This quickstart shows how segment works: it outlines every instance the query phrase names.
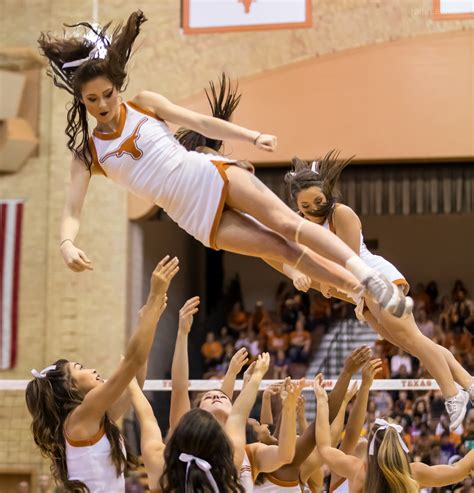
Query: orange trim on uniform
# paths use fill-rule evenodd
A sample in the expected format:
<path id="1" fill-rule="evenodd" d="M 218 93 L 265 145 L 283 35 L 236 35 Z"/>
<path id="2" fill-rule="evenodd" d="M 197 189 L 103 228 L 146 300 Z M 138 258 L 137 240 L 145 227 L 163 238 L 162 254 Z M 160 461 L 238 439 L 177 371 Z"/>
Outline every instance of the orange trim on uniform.
<path id="1" fill-rule="evenodd" d="M 392 283 L 398 286 L 403 286 L 403 292 L 405 295 L 409 293 L 410 288 L 409 284 L 406 279 L 402 278 L 392 281 Z"/>
<path id="2" fill-rule="evenodd" d="M 102 140 L 112 140 L 120 137 L 125 125 L 126 115 L 126 106 L 123 102 L 120 106 L 120 111 L 119 124 L 117 128 L 114 132 L 110 133 L 103 133 L 94 128 L 93 132 L 94 136 Z"/>
<path id="3" fill-rule="evenodd" d="M 329 492 L 332 493 L 343 484 L 346 480 L 346 478 L 339 478 L 338 482 L 337 480 L 334 485 L 330 485 L 330 488 Z"/>
<path id="4" fill-rule="evenodd" d="M 224 182 L 219 202 L 214 219 L 211 230 L 209 241 L 210 247 L 215 250 L 219 250 L 216 243 L 217 232 L 223 212 L 227 196 L 228 191 L 228 187 L 229 181 L 225 171 L 231 164 L 225 161 L 211 160 L 211 163 L 215 166 L 222 178 Z"/>
<path id="5" fill-rule="evenodd" d="M 105 429 L 102 424 L 98 431 L 91 437 L 87 439 L 72 439 L 67 433 L 64 429 L 64 435 L 67 441 L 71 446 L 78 447 L 85 447 L 94 445 L 103 437 L 105 433 Z"/>
<path id="6" fill-rule="evenodd" d="M 142 113 L 153 118 L 157 119 L 161 121 L 165 121 L 164 120 L 160 118 L 157 114 L 148 109 L 144 108 L 141 106 L 137 104 L 132 101 L 127 101 L 127 104 L 137 111 Z"/>
<path id="7" fill-rule="evenodd" d="M 93 163 L 93 165 L 97 171 L 105 176 L 107 176 L 106 172 L 100 164 L 98 158 L 96 147 L 94 141 L 92 137 L 90 137 L 89 140 L 89 146 L 92 157 Z"/>
<path id="8" fill-rule="evenodd" d="M 249 444 L 245 445 L 245 452 L 249 461 L 251 469 L 252 479 L 254 482 L 258 475 L 258 471 L 256 471 L 255 463 L 253 455 L 253 451 Z"/>
<path id="9" fill-rule="evenodd" d="M 292 480 L 288 481 L 284 480 L 281 480 L 275 477 L 268 473 L 266 473 L 265 476 L 270 482 L 276 485 L 283 487 L 292 487 L 297 486 L 300 484 L 298 480 Z"/>

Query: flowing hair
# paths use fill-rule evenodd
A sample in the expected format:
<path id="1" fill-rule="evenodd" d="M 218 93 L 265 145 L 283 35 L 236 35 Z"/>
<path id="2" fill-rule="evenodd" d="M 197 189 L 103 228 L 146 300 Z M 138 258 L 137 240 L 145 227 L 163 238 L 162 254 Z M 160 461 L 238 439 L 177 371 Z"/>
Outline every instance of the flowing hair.
<path id="1" fill-rule="evenodd" d="M 92 165 L 92 157 L 89 145 L 89 128 L 86 108 L 81 99 L 81 87 L 86 83 L 98 77 L 108 78 L 119 92 L 125 89 L 127 76 L 126 67 L 132 52 L 134 42 L 140 32 L 141 26 L 147 19 L 142 11 L 138 10 L 130 15 L 126 23 L 117 25 L 109 38 L 108 32 L 111 22 L 102 27 L 85 22 L 65 26 L 74 30 L 60 37 L 47 33 L 42 32 L 38 40 L 40 53 L 47 58 L 49 65 L 47 73 L 53 80 L 55 86 L 65 90 L 73 96 L 73 100 L 67 111 L 67 126 L 65 132 L 68 138 L 67 146 L 74 156 L 84 162 L 90 173 Z M 101 45 L 106 51 L 105 58 L 89 58 L 78 66 L 63 68 L 64 64 L 89 57 L 94 49 Z"/>
<path id="2" fill-rule="evenodd" d="M 179 459 L 181 453 L 189 454 L 206 461 L 211 465 L 211 472 L 220 492 L 233 493 L 244 493 L 244 489 L 240 482 L 238 473 L 233 461 L 233 448 L 223 428 L 210 413 L 201 409 L 193 409 L 184 415 L 168 441 L 164 454 L 164 470 L 159 482 L 163 493 L 183 493 L 188 490 L 197 493 L 213 493 L 212 487 L 203 471 L 192 460 L 186 480 L 186 471 L 187 465 Z"/>
<path id="3" fill-rule="evenodd" d="M 51 472 L 56 481 L 63 485 L 67 491 L 75 493 L 89 492 L 87 486 L 79 480 L 68 480 L 65 434 L 64 436 L 64 424 L 67 417 L 83 400 L 83 395 L 74 384 L 69 369 L 68 360 L 60 359 L 54 363 L 56 369 L 48 371 L 44 378 L 35 378 L 28 383 L 26 390 L 26 404 L 33 419 L 31 428 L 34 440 L 43 455 L 51 460 Z M 105 413 L 102 424 L 111 447 L 110 458 L 116 470 L 117 477 L 124 472 L 127 466 L 134 467 L 138 464 L 137 460 L 129 451 L 127 445 L 116 424 Z M 122 448 L 123 444 L 125 448 L 125 455 Z"/>
<path id="4" fill-rule="evenodd" d="M 417 493 L 419 490 L 419 486 L 412 476 L 409 462 L 408 455 L 402 448 L 399 439 L 397 431 L 390 427 L 376 433 L 375 440 L 374 455 L 368 455 L 368 464 L 363 493 Z M 370 443 L 379 426 L 375 425 L 372 430 L 369 442 Z"/>
<path id="5" fill-rule="evenodd" d="M 240 102 L 241 96 L 238 92 L 238 86 L 232 87 L 229 77 L 224 73 L 222 73 L 219 82 L 219 90 L 217 90 L 213 81 L 209 81 L 209 91 L 205 88 L 205 93 L 211 109 L 212 115 L 217 118 L 227 121 L 230 121 L 232 115 Z M 200 147 L 207 147 L 217 152 L 222 148 L 223 141 L 209 138 L 195 131 L 184 128 L 180 128 L 175 135 L 178 141 L 189 151 L 193 151 Z"/>
<path id="6" fill-rule="evenodd" d="M 296 157 L 292 159 L 293 170 L 285 174 L 285 181 L 288 186 L 289 194 L 292 201 L 296 204 L 296 198 L 299 192 L 310 187 L 315 186 L 319 187 L 326 197 L 326 203 L 319 207 L 306 211 L 309 215 L 327 220 L 333 212 L 336 202 L 340 200 L 340 194 L 337 188 L 337 183 L 342 172 L 352 161 L 355 156 L 345 159 L 339 159 L 339 151 L 333 149 L 326 154 L 322 159 L 309 163 Z"/>

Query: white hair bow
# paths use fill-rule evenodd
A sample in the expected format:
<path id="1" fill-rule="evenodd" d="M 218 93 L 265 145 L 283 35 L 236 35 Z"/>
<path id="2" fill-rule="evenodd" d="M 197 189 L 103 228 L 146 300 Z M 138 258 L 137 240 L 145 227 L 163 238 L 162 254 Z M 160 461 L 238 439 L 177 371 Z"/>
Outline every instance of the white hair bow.
<path id="1" fill-rule="evenodd" d="M 211 472 L 212 466 L 206 461 L 190 454 L 180 453 L 179 460 L 187 464 L 186 466 L 185 487 L 185 493 L 187 493 L 188 489 L 188 479 L 189 469 L 193 460 L 198 468 L 202 470 L 205 474 L 207 478 L 215 493 L 220 493 L 216 482 Z"/>
<path id="2" fill-rule="evenodd" d="M 311 171 L 312 171 L 317 174 L 319 174 L 319 162 L 317 161 L 313 161 L 311 164 Z"/>
<path id="3" fill-rule="evenodd" d="M 62 69 L 77 67 L 83 63 L 89 60 L 96 59 L 104 59 L 107 54 L 108 47 L 110 43 L 108 39 L 100 36 L 95 32 L 91 30 L 83 37 L 91 42 L 94 46 L 87 57 L 80 59 L 64 63 L 62 66 Z M 97 30 L 99 30 L 101 26 L 96 26 Z"/>
<path id="4" fill-rule="evenodd" d="M 376 434 L 381 430 L 385 430 L 388 428 L 392 428 L 397 432 L 397 436 L 401 446 L 403 450 L 407 453 L 409 453 L 408 448 L 403 439 L 401 435 L 403 431 L 403 427 L 400 425 L 394 423 L 390 423 L 383 419 L 377 418 L 374 423 L 374 425 L 379 425 L 379 428 L 375 431 L 372 439 L 369 446 L 369 455 L 374 455 L 375 443 Z"/>
<path id="5" fill-rule="evenodd" d="M 49 371 L 54 370 L 56 369 L 56 365 L 50 365 L 39 372 L 35 369 L 32 369 L 31 372 L 35 378 L 44 379 Z"/>

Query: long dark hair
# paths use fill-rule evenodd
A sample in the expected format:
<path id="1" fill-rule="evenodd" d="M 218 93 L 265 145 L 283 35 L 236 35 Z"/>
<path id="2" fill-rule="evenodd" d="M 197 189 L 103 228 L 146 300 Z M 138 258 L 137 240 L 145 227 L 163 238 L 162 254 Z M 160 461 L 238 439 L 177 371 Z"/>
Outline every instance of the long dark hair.
<path id="1" fill-rule="evenodd" d="M 241 96 L 238 92 L 238 85 L 232 86 L 229 77 L 224 73 L 222 73 L 219 82 L 219 89 L 217 90 L 213 81 L 209 81 L 209 90 L 205 88 L 205 93 L 211 109 L 212 115 L 217 118 L 227 121 L 230 121 L 232 115 L 240 101 Z M 217 152 L 221 149 L 223 141 L 209 138 L 195 131 L 184 128 L 180 128 L 175 135 L 178 141 L 189 151 L 193 151 L 200 147 L 207 147 Z"/>
<path id="2" fill-rule="evenodd" d="M 196 493 L 214 493 L 204 473 L 192 462 L 190 467 L 186 486 L 186 464 L 179 460 L 180 453 L 184 453 L 192 455 L 208 462 L 212 466 L 211 472 L 217 484 L 219 491 L 229 493 L 244 493 L 244 489 L 239 480 L 239 476 L 233 461 L 233 448 L 223 428 L 209 412 L 199 409 L 193 409 L 184 415 L 167 443 L 164 454 L 164 468 L 160 483 L 163 493 L 184 493 L 187 485 L 189 491 Z"/>
<path id="3" fill-rule="evenodd" d="M 110 22 L 101 28 L 86 22 L 65 26 L 76 30 L 72 33 L 58 38 L 49 33 L 42 32 L 38 40 L 40 51 L 49 61 L 49 68 L 47 72 L 56 86 L 67 91 L 73 96 L 73 101 L 68 110 L 67 117 L 67 126 L 65 132 L 68 138 L 67 145 L 75 157 L 81 159 L 91 172 L 92 158 L 89 146 L 89 131 L 86 107 L 81 101 L 81 86 L 89 81 L 101 76 L 110 80 L 119 92 L 125 89 L 127 76 L 126 67 L 132 51 L 133 44 L 139 33 L 142 24 L 147 20 L 142 11 L 138 10 L 130 15 L 125 25 L 120 24 L 113 30 L 110 40 L 107 32 L 111 24 Z M 64 63 L 87 58 L 98 41 L 106 47 L 107 53 L 104 59 L 96 58 L 85 61 L 77 67 L 63 68 Z M 91 33 L 97 41 L 93 42 L 90 38 Z"/>
<path id="4" fill-rule="evenodd" d="M 285 181 L 288 185 L 289 192 L 291 200 L 296 204 L 296 198 L 299 192 L 310 187 L 315 186 L 320 187 L 326 198 L 326 203 L 320 207 L 311 209 L 307 213 L 312 216 L 321 218 L 325 221 L 330 217 L 334 209 L 336 202 L 340 199 L 340 195 L 337 186 L 340 175 L 347 165 L 348 166 L 355 156 L 352 156 L 346 160 L 339 159 L 339 151 L 333 149 L 326 154 L 323 158 L 314 162 L 314 170 L 312 169 L 313 165 L 296 157 L 292 159 L 293 170 L 285 174 Z"/>
<path id="5" fill-rule="evenodd" d="M 74 384 L 68 366 L 69 360 L 61 359 L 54 363 L 56 368 L 48 371 L 44 378 L 35 378 L 28 383 L 26 390 L 26 403 L 33 420 L 31 426 L 34 440 L 43 455 L 52 460 L 51 471 L 56 481 L 63 485 L 67 491 L 76 492 L 89 492 L 87 486 L 80 481 L 68 479 L 64 425 L 66 418 L 76 407 L 80 405 L 84 397 Z M 111 447 L 111 460 L 116 470 L 118 476 L 123 472 L 127 466 L 134 467 L 137 463 L 136 458 L 130 453 L 117 425 L 105 414 L 103 424 L 108 439 Z M 126 449 L 126 455 L 122 449 L 122 443 Z"/>
<path id="6" fill-rule="evenodd" d="M 363 493 L 373 493 L 377 492 L 392 493 L 416 493 L 420 489 L 417 483 L 413 478 L 411 472 L 408 455 L 402 448 L 398 436 L 398 432 L 389 426 L 387 429 L 378 431 L 375 436 L 375 440 L 374 455 L 368 455 L 368 463 L 365 483 Z M 380 426 L 375 424 L 369 437 L 369 445 L 373 438 L 374 434 Z"/>

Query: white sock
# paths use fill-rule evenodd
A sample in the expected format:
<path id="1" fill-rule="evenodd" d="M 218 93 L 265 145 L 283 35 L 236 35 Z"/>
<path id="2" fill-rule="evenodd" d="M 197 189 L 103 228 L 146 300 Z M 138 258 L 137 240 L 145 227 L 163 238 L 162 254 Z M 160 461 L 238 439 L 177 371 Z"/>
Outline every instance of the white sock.
<path id="1" fill-rule="evenodd" d="M 359 256 L 355 255 L 346 260 L 345 268 L 351 272 L 359 281 L 363 280 L 373 273 L 373 269 L 368 266 Z"/>

